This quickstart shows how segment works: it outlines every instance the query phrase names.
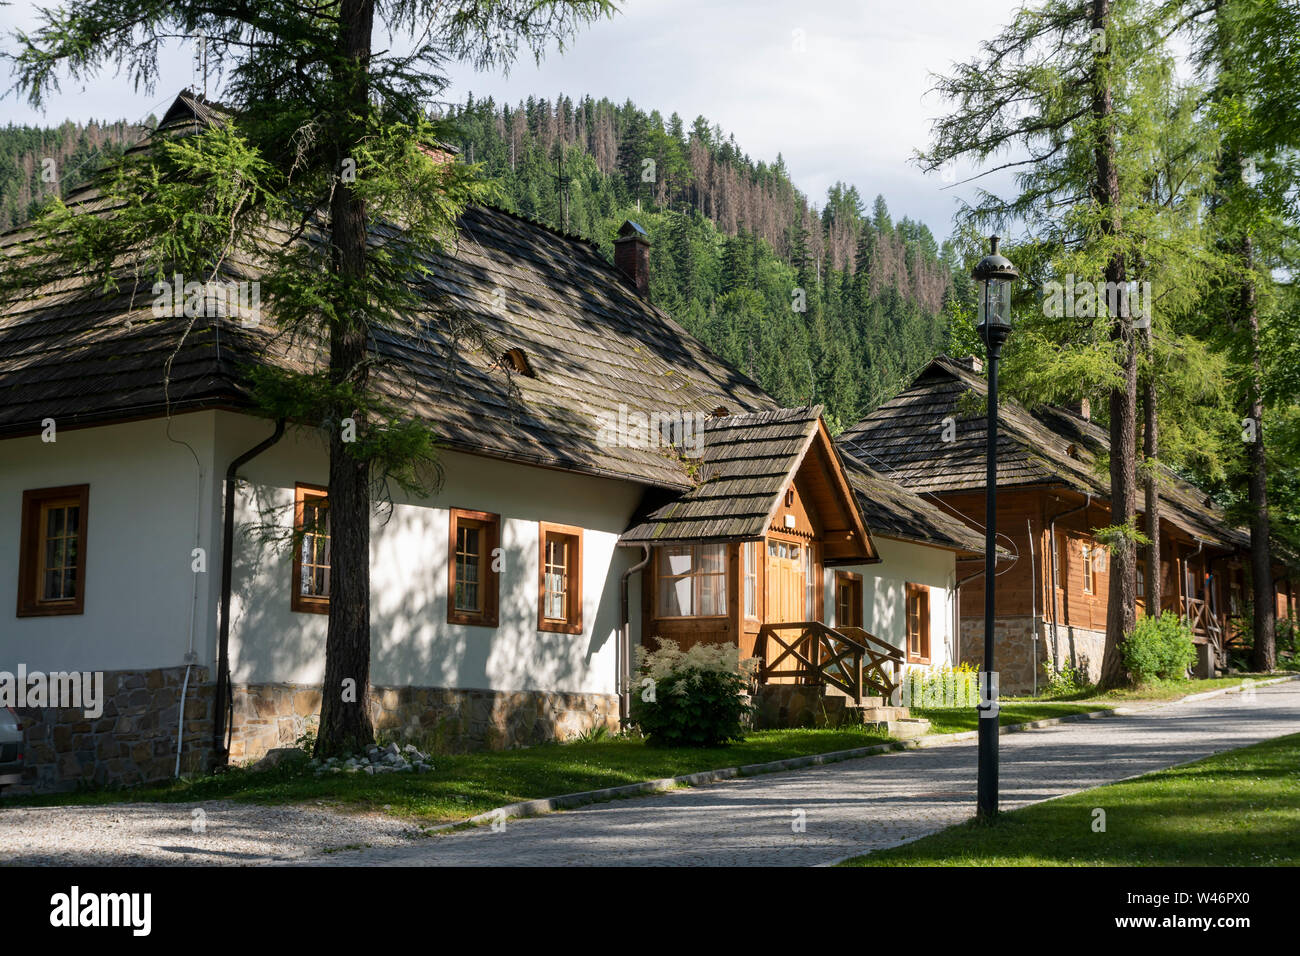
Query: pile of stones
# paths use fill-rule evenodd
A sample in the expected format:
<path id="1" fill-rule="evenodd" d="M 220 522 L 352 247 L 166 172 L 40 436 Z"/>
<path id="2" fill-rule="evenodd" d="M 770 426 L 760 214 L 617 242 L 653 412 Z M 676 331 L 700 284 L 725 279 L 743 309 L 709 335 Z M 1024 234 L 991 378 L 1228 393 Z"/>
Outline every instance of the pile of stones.
<path id="1" fill-rule="evenodd" d="M 423 773 L 434 770 L 428 755 L 409 744 L 402 748 L 392 742 L 385 749 L 372 744 L 364 753 L 344 758 L 332 757 L 322 761 L 315 758 L 309 763 L 317 776 L 329 773 L 355 773 L 378 774 L 402 772 Z"/>

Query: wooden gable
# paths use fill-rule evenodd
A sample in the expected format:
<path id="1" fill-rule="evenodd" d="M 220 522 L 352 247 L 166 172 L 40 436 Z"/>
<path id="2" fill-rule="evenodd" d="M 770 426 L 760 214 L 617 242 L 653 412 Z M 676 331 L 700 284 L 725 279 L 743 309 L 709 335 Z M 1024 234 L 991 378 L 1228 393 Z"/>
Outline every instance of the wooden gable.
<path id="1" fill-rule="evenodd" d="M 766 531 L 791 533 L 820 541 L 825 564 L 850 564 L 873 563 L 879 559 L 839 455 L 823 422 L 818 419 L 812 440 L 795 466 L 785 490 L 773 504 Z"/>

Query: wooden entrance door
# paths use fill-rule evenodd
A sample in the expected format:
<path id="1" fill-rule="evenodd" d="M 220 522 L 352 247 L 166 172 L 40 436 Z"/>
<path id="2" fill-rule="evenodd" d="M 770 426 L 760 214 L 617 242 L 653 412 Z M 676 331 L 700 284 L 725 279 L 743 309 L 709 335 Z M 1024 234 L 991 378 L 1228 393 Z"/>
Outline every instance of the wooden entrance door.
<path id="1" fill-rule="evenodd" d="M 770 538 L 767 542 L 767 602 L 765 619 L 770 623 L 800 622 L 807 620 L 806 599 L 805 544 Z"/>

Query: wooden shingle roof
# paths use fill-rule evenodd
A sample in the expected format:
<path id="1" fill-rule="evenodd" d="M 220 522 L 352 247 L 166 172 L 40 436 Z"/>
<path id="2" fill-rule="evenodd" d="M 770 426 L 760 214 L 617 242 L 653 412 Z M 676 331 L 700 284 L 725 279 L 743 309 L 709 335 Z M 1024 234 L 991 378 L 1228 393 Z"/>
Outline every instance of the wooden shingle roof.
<path id="1" fill-rule="evenodd" d="M 601 422 L 629 409 L 645 413 L 710 412 L 721 405 L 739 412 L 772 408 L 777 404 L 751 380 L 725 365 L 667 314 L 645 301 L 593 244 L 497 209 L 474 207 L 464 212 L 455 245 L 423 255 L 433 275 L 422 288 L 428 307 L 417 335 L 375 330 L 376 381 L 395 403 L 433 425 L 441 446 L 684 491 L 695 484 L 682 459 L 658 449 L 601 441 Z M 319 360 L 276 334 L 274 310 L 265 306 L 257 329 L 223 317 L 154 318 L 149 280 L 124 279 L 120 292 L 107 295 L 83 278 L 71 276 L 53 287 L 37 290 L 0 313 L 0 436 L 36 432 L 47 416 L 66 427 L 210 407 L 250 408 L 249 367 L 270 361 L 302 368 L 319 367 Z M 181 96 L 166 116 L 172 125 L 211 120 L 212 111 L 193 97 Z M 104 198 L 91 187 L 68 196 L 68 205 L 87 215 L 106 213 Z M 459 339 L 456 324 L 472 317 L 491 347 L 471 348 Z M 256 265 L 232 261 L 223 266 L 221 279 L 257 279 Z M 15 254 L 25 236 L 21 227 L 0 236 L 0 254 Z M 532 375 L 513 374 L 520 364 L 502 355 L 519 348 Z M 378 224 L 373 229 L 376 242 L 400 238 L 397 230 Z"/>
<path id="2" fill-rule="evenodd" d="M 937 546 L 964 553 L 983 554 L 985 549 L 984 536 L 954 514 L 936 503 L 910 491 L 864 464 L 841 446 L 847 474 L 866 519 L 874 535 Z"/>
<path id="3" fill-rule="evenodd" d="M 986 482 L 984 403 L 987 397 L 987 383 L 966 366 L 942 356 L 925 368 L 912 384 L 838 437 L 844 450 L 911 491 L 922 494 L 982 490 Z M 1098 464 L 1109 451 L 1108 434 L 1099 426 L 1063 409 L 1045 407 L 1031 412 L 1011 400 L 999 405 L 998 486 L 1062 485 L 1107 501 L 1110 481 Z M 1222 511 L 1194 486 L 1165 469 L 1161 480 L 1162 517 L 1208 543 L 1231 549 L 1248 546 L 1249 534 L 1227 522 Z M 945 431 L 952 432 L 952 441 L 944 441 Z"/>
<path id="4" fill-rule="evenodd" d="M 776 502 L 790 484 L 793 473 L 817 434 L 821 406 L 809 408 L 781 409 L 707 419 L 701 456 L 694 466 L 697 484 L 686 493 L 651 509 L 621 537 L 626 542 L 751 539 L 764 534 Z"/>

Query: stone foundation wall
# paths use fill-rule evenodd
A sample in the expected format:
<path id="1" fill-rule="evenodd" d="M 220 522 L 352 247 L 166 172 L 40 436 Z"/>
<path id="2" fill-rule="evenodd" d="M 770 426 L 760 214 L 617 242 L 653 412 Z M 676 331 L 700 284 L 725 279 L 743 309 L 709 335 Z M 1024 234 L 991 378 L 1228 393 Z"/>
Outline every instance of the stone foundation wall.
<path id="1" fill-rule="evenodd" d="M 618 729 L 618 699 L 616 695 L 408 687 L 371 687 L 371 713 L 377 735 L 434 752 L 462 752 L 486 749 L 506 749 L 577 737 L 602 725 L 612 732 Z M 234 728 L 230 748 L 231 762 L 250 762 L 274 748 L 293 746 L 298 737 L 318 726 L 321 695 L 318 686 L 281 683 L 234 686 Z"/>
<path id="2" fill-rule="evenodd" d="M 1037 620 L 1039 641 L 1033 641 L 1035 620 L 1027 616 L 995 618 L 995 665 L 999 674 L 1000 694 L 1004 696 L 1032 693 L 1036 684 L 1040 691 L 1045 683 L 1044 662 L 1051 661 L 1056 670 L 1066 663 L 1087 673 L 1089 681 L 1099 680 L 1105 644 L 1105 632 L 1058 624 L 1056 639 L 1053 643 L 1051 624 Z M 960 655 L 961 660 L 979 669 L 983 666 L 984 642 L 984 618 L 962 619 Z"/>
<path id="3" fill-rule="evenodd" d="M 16 708 L 23 725 L 25 767 L 21 782 L 6 792 L 54 792 L 74 789 L 81 785 L 135 785 L 168 779 L 174 775 L 181 693 L 186 667 L 164 669 L 104 672 L 102 714 L 88 718 L 82 708 Z M 213 691 L 204 668 L 192 667 L 185 697 L 181 773 L 206 771 L 210 760 Z"/>
<path id="4" fill-rule="evenodd" d="M 753 698 L 753 726 L 758 729 L 838 726 L 843 716 L 845 698 L 839 699 L 825 697 L 820 686 L 772 683 L 759 686 Z"/>
<path id="5" fill-rule="evenodd" d="M 1056 668 L 1067 663 L 1076 668 L 1085 672 L 1089 681 L 1095 683 L 1100 679 L 1106 639 L 1106 632 L 1081 628 L 1058 625 L 1054 659 Z M 1044 638 L 1044 647 L 1053 648 L 1050 624 L 1042 627 Z"/>
<path id="6" fill-rule="evenodd" d="M 74 789 L 80 785 L 129 786 L 171 779 L 176 769 L 176 737 L 185 667 L 139 671 L 104 672 L 103 714 L 89 719 L 81 708 L 18 708 L 23 725 L 25 765 L 22 781 L 6 792 L 50 792 Z M 613 695 L 404 687 L 371 689 L 371 711 L 377 735 L 437 752 L 505 749 L 574 738 L 601 726 L 618 731 L 618 698 Z M 290 684 L 233 685 L 233 731 L 230 749 L 231 763 L 251 763 L 273 749 L 293 746 L 300 736 L 318 726 L 321 697 L 319 687 Z M 215 688 L 205 668 L 193 667 L 186 692 L 181 774 L 204 773 L 211 767 Z"/>

